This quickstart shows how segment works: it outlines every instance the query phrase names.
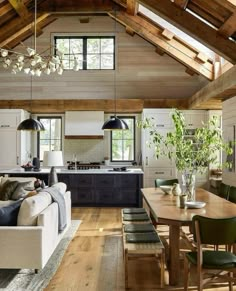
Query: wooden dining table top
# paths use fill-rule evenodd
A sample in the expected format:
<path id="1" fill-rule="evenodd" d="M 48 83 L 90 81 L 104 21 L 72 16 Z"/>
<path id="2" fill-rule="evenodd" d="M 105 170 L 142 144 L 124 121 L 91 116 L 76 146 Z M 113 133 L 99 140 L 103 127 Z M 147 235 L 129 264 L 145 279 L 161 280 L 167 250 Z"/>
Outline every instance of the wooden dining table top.
<path id="1" fill-rule="evenodd" d="M 207 203 L 204 207 L 199 209 L 191 208 L 182 208 L 178 207 L 176 202 L 177 196 L 170 195 L 164 194 L 160 188 L 142 188 L 141 191 L 146 202 L 154 215 L 156 216 L 157 220 L 165 220 L 172 221 L 172 223 L 179 223 L 183 225 L 187 225 L 191 222 L 194 215 L 200 215 L 213 218 L 222 218 L 236 216 L 236 204 L 228 201 L 208 191 L 201 188 L 196 188 L 196 201 L 201 201 Z"/>

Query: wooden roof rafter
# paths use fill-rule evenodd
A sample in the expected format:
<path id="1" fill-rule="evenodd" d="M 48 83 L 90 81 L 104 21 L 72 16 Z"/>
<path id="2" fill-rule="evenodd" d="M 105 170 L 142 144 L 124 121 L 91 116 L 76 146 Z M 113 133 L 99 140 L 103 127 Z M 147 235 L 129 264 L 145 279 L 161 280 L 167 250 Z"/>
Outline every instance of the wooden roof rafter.
<path id="1" fill-rule="evenodd" d="M 171 23 L 197 39 L 212 50 L 234 64 L 236 63 L 236 53 L 235 55 L 236 44 L 232 41 L 219 34 L 218 31 L 208 25 L 187 11 L 180 8 L 170 1 L 164 0 L 139 0 L 139 3 L 146 7 L 153 12 L 160 15 L 165 19 Z M 188 3 L 188 7 L 191 4 L 192 0 Z"/>
<path id="2" fill-rule="evenodd" d="M 111 17 L 119 22 L 126 27 L 130 28 L 136 33 L 143 38 L 157 47 L 157 51 L 165 52 L 166 53 L 188 68 L 196 73 L 201 75 L 210 80 L 213 80 L 214 76 L 214 69 L 213 62 L 206 57 L 205 59 L 199 58 L 201 53 L 194 48 L 188 45 L 183 41 L 172 33 L 165 29 L 159 26 L 140 13 L 137 15 L 130 15 L 123 10 L 118 11 L 114 12 L 113 11 L 108 13 Z"/>

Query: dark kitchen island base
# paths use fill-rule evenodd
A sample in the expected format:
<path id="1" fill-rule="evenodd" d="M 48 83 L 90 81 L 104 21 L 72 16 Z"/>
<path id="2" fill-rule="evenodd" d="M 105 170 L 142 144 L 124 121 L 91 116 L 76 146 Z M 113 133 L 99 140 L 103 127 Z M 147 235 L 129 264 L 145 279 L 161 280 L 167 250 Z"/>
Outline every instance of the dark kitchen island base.
<path id="1" fill-rule="evenodd" d="M 105 173 L 101 170 L 97 170 L 97 173 L 94 173 L 86 171 L 70 171 L 65 172 L 61 171 L 57 173 L 59 182 L 63 182 L 67 185 L 67 189 L 71 192 L 72 206 L 109 207 L 142 207 L 142 197 L 139 190 L 143 187 L 143 172 L 131 171 L 123 173 L 111 172 Z M 5 172 L 1 171 L 2 175 L 8 174 L 6 175 L 13 177 L 35 177 L 44 181 L 47 186 L 48 179 L 48 172 L 43 171 L 37 172 L 22 172 L 18 173 L 15 171 L 9 171 Z"/>
<path id="2" fill-rule="evenodd" d="M 71 190 L 72 202 L 72 206 L 92 206 L 99 207 L 97 206 L 108 207 L 142 207 L 142 198 L 139 190 L 143 187 L 143 174 L 116 174 L 80 174 L 76 175 L 72 174 L 62 174 L 58 175 L 59 181 L 66 183 L 68 186 L 68 190 Z"/>

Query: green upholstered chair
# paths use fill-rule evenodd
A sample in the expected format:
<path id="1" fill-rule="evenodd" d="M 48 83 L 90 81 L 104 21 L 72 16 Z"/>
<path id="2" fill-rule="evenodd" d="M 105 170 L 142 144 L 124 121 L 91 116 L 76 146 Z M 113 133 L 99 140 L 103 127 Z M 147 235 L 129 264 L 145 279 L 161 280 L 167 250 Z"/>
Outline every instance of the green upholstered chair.
<path id="1" fill-rule="evenodd" d="M 216 219 L 195 215 L 193 218 L 193 228 L 194 240 L 196 243 L 197 247 L 196 251 L 186 253 L 184 261 L 184 290 L 188 291 L 188 284 L 190 265 L 196 266 L 197 272 L 197 279 L 198 291 L 203 291 L 203 272 L 211 270 L 211 277 L 208 280 L 204 279 L 204 283 L 212 283 L 212 278 L 220 277 L 221 283 L 224 278 L 226 282 L 229 282 L 229 290 L 233 291 L 233 283 L 236 284 L 236 277 L 233 277 L 233 273 L 236 271 L 236 255 L 231 252 L 236 245 L 236 217 Z M 228 251 L 211 248 L 204 249 L 202 248 L 210 245 L 216 246 L 223 245 L 227 245 Z M 227 272 L 225 276 L 219 272 L 222 271 Z M 213 275 L 212 270 L 216 270 L 218 272 Z"/>
<path id="2" fill-rule="evenodd" d="M 170 184 L 170 186 L 174 184 L 174 183 L 178 183 L 178 179 L 161 179 L 157 178 L 156 180 L 155 178 L 155 187 L 165 186 L 169 186 Z"/>
<path id="3" fill-rule="evenodd" d="M 229 190 L 228 200 L 234 203 L 236 203 L 236 187 L 235 186 L 231 186 Z"/>
<path id="4" fill-rule="evenodd" d="M 229 193 L 230 185 L 224 184 L 222 181 L 219 187 L 218 193 L 218 197 L 219 196 L 225 199 L 229 199 L 228 198 Z"/>

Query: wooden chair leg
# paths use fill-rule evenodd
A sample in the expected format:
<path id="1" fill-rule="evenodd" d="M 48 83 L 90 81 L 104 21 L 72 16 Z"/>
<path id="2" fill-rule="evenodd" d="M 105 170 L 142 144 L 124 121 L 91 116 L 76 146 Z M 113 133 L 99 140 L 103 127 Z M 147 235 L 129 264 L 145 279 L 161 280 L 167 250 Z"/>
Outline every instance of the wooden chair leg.
<path id="1" fill-rule="evenodd" d="M 128 251 L 129 250 L 125 249 L 124 256 L 125 271 L 125 289 L 128 289 Z"/>
<path id="2" fill-rule="evenodd" d="M 233 291 L 233 284 L 234 284 L 232 280 L 230 280 L 229 283 L 229 291 Z M 229 272 L 229 274 L 228 274 L 230 278 L 233 278 L 233 272 Z"/>
<path id="3" fill-rule="evenodd" d="M 189 263 L 187 258 L 185 255 L 184 260 L 184 291 L 188 291 L 189 282 L 190 268 L 190 263 Z"/>
<path id="4" fill-rule="evenodd" d="M 163 288 L 164 288 L 164 280 L 165 264 L 165 252 L 164 249 L 160 256 L 160 287 Z"/>
<path id="5" fill-rule="evenodd" d="M 197 268 L 197 281 L 198 291 L 203 291 L 203 278 L 202 269 L 199 265 Z"/>

